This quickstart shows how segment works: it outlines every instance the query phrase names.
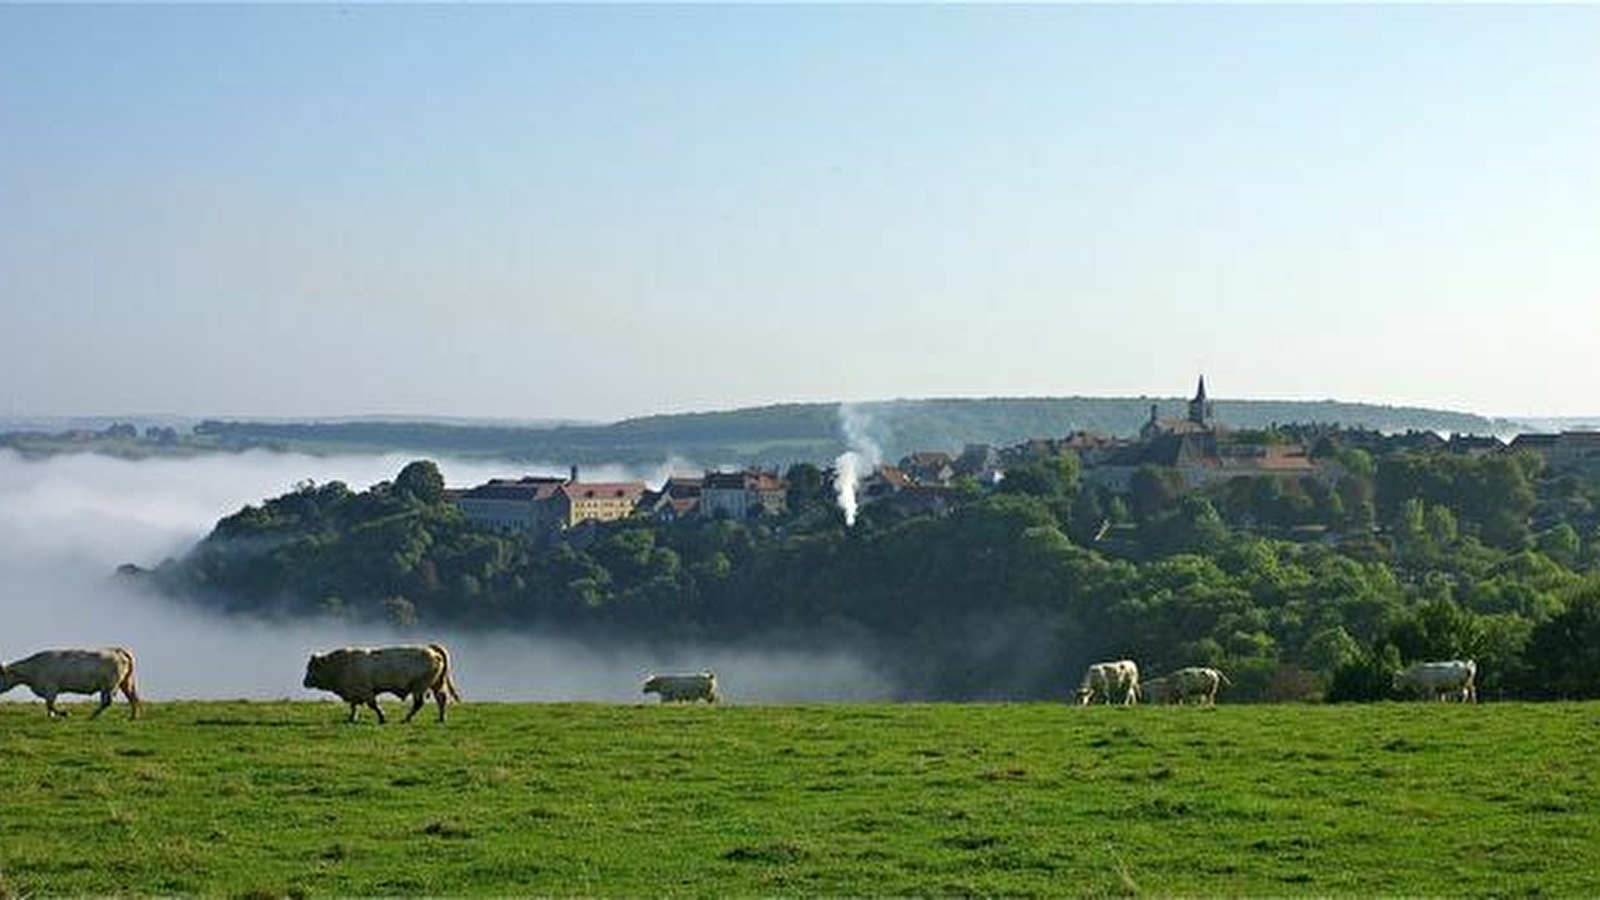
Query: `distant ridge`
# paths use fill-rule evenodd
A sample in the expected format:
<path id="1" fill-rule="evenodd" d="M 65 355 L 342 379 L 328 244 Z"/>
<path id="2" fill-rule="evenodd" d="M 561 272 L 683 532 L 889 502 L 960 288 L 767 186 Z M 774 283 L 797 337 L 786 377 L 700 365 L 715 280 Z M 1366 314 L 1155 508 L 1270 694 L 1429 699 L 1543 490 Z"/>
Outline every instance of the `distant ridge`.
<path id="1" fill-rule="evenodd" d="M 791 403 L 717 411 L 648 415 L 605 424 L 515 425 L 371 418 L 315 422 L 205 421 L 196 426 L 196 435 L 222 449 L 264 448 L 310 452 L 394 451 L 555 463 L 653 463 L 673 456 L 706 465 L 735 464 L 784 465 L 795 461 L 827 462 L 843 450 L 836 403 Z M 1036 398 L 940 398 L 873 401 L 851 404 L 867 420 L 869 433 L 890 460 L 919 449 L 957 449 L 968 443 L 1013 444 L 1032 437 L 1061 436 L 1079 429 L 1124 436 L 1136 433 L 1155 404 L 1162 416 L 1181 415 L 1187 398 L 1040 397 Z M 1518 430 L 1518 423 L 1453 411 L 1333 401 L 1228 400 L 1216 399 L 1217 415 L 1225 424 L 1246 429 L 1293 423 L 1324 423 L 1386 431 L 1431 430 L 1447 433 L 1500 434 Z"/>

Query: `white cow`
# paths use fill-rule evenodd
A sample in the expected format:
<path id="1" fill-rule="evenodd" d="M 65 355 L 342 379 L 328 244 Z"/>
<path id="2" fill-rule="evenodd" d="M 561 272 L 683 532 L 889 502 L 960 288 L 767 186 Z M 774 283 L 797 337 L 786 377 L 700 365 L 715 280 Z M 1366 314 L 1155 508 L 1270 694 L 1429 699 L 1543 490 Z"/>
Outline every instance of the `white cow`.
<path id="1" fill-rule="evenodd" d="M 65 716 L 66 712 L 57 708 L 55 702 L 59 693 L 98 694 L 101 702 L 90 718 L 96 717 L 111 705 L 114 693 L 120 690 L 129 702 L 131 717 L 138 717 L 140 703 L 135 686 L 133 653 L 124 648 L 113 647 L 99 650 L 79 649 L 45 650 L 8 665 L 0 664 L 0 694 L 18 685 L 27 685 L 37 695 L 45 700 L 48 717 Z"/>
<path id="2" fill-rule="evenodd" d="M 340 696 L 350 707 L 348 721 L 355 721 L 358 707 L 364 704 L 374 711 L 380 724 L 387 720 L 376 699 L 380 694 L 389 693 L 402 698 L 411 697 L 412 706 L 404 721 L 409 722 L 425 703 L 430 691 L 438 705 L 438 721 L 444 722 L 447 700 L 453 699 L 459 703 L 461 699 L 450 676 L 450 658 L 445 646 L 437 644 L 372 648 L 348 647 L 310 656 L 302 685 L 308 688 L 326 690 Z"/>
<path id="3" fill-rule="evenodd" d="M 1411 695 L 1429 698 L 1441 702 L 1453 699 L 1459 702 L 1476 702 L 1477 697 L 1475 684 L 1476 664 L 1473 659 L 1417 663 L 1394 675 L 1393 685 L 1396 690 Z"/>
<path id="4" fill-rule="evenodd" d="M 711 670 L 698 673 L 687 674 L 650 675 L 644 683 L 642 692 L 646 694 L 653 693 L 658 694 L 662 703 L 677 702 L 693 702 L 702 699 L 713 705 L 719 701 L 715 674 Z"/>
<path id="5" fill-rule="evenodd" d="M 1183 704 L 1192 699 L 1202 705 L 1214 705 L 1217 693 L 1221 686 L 1232 684 L 1221 671 L 1211 667 L 1185 667 L 1174 672 L 1168 677 L 1170 684 L 1170 695 L 1175 703 Z"/>
<path id="6" fill-rule="evenodd" d="M 1103 698 L 1103 703 L 1110 704 L 1115 697 L 1124 705 L 1137 705 L 1139 690 L 1139 674 L 1137 664 L 1131 660 L 1120 660 L 1113 662 L 1096 663 L 1088 667 L 1076 695 L 1078 705 L 1090 705 L 1096 696 Z"/>

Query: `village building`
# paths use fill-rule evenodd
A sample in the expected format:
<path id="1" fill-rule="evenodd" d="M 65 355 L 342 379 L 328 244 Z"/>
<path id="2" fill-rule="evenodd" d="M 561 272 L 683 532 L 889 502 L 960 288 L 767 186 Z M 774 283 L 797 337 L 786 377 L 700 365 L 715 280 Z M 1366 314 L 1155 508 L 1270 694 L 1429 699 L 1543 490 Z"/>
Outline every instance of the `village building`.
<path id="1" fill-rule="evenodd" d="M 1554 470 L 1574 470 L 1600 477 L 1600 431 L 1565 431 L 1558 434 L 1521 434 L 1511 442 L 1509 449 L 1513 451 L 1526 451 L 1536 453 L 1545 459 L 1548 466 Z"/>
<path id="2" fill-rule="evenodd" d="M 947 485 L 956 477 L 955 460 L 947 453 L 936 451 L 923 451 L 909 455 L 901 460 L 899 466 L 907 475 L 917 483 L 922 485 L 941 486 Z"/>
<path id="3" fill-rule="evenodd" d="M 915 482 L 898 466 L 882 466 L 860 480 L 857 490 L 857 496 L 864 504 L 888 498 L 915 486 Z"/>
<path id="4" fill-rule="evenodd" d="M 657 521 L 667 522 L 680 521 L 692 518 L 699 514 L 704 479 L 700 477 L 670 476 L 658 491 L 647 491 L 641 498 L 639 506 L 640 513 Z"/>
<path id="5" fill-rule="evenodd" d="M 551 501 L 557 490 L 568 482 L 564 477 L 528 476 L 518 479 L 493 479 L 477 487 L 449 492 L 467 522 L 480 527 L 508 533 L 540 534 L 559 524 L 559 516 Z"/>
<path id="6" fill-rule="evenodd" d="M 1394 452 L 1427 453 L 1436 453 L 1448 450 L 1449 442 L 1436 432 L 1409 430 L 1407 432 L 1389 437 L 1383 446 L 1378 449 Z"/>
<path id="7" fill-rule="evenodd" d="M 1446 445 L 1446 449 L 1453 454 L 1468 456 L 1474 458 L 1501 453 L 1507 449 L 1507 445 L 1497 437 L 1459 434 L 1452 434 Z"/>
<path id="8" fill-rule="evenodd" d="M 759 514 L 779 515 L 787 510 L 788 482 L 774 473 L 756 470 L 744 470 L 735 472 L 707 472 L 702 480 L 698 514 L 707 518 L 721 517 L 740 520 Z"/>
<path id="9" fill-rule="evenodd" d="M 586 522 L 603 523 L 627 518 L 633 514 L 646 489 L 644 482 L 580 482 L 575 479 L 563 484 L 558 488 L 552 500 L 562 527 L 570 528 Z"/>
<path id="10" fill-rule="evenodd" d="M 1187 417 L 1180 419 L 1159 417 L 1159 405 L 1152 403 L 1150 407 L 1150 418 L 1141 429 L 1139 436 L 1141 441 L 1149 442 L 1165 436 L 1195 434 L 1214 434 L 1219 431 L 1214 404 L 1208 397 L 1203 375 L 1199 379 L 1195 397 L 1188 402 Z"/>
<path id="11" fill-rule="evenodd" d="M 1275 442 L 1258 440 L 1230 431 L 1219 422 L 1202 375 L 1183 419 L 1160 418 L 1158 407 L 1152 404 L 1150 418 L 1141 430 L 1139 442 L 1128 445 L 1099 444 L 1092 454 L 1081 454 L 1086 482 L 1118 494 L 1131 492 L 1134 474 L 1144 465 L 1177 469 L 1187 489 L 1196 489 L 1209 484 L 1239 478 L 1294 478 L 1315 477 L 1331 481 L 1337 477 L 1337 465 L 1313 460 L 1304 444 L 1285 441 Z M 1079 443 L 1092 446 L 1086 438 Z"/>
<path id="12" fill-rule="evenodd" d="M 1004 464 L 999 450 L 988 444 L 967 444 L 953 463 L 956 478 L 971 478 L 981 484 L 988 485 L 996 484 L 1000 480 Z"/>

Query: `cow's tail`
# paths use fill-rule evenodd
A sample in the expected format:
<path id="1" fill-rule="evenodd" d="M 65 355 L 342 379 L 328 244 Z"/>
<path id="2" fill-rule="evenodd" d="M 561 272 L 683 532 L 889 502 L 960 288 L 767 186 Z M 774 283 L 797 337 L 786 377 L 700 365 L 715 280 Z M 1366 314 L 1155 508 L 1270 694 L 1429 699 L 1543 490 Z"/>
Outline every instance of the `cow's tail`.
<path id="1" fill-rule="evenodd" d="M 450 698 L 458 703 L 462 701 L 451 676 L 449 653 L 442 644 L 435 643 L 429 645 L 432 650 L 439 654 L 443 664 L 439 679 L 439 684 Z"/>
<path id="2" fill-rule="evenodd" d="M 1226 686 L 1232 686 L 1233 684 L 1226 674 L 1219 669 L 1216 671 L 1221 683 Z"/>

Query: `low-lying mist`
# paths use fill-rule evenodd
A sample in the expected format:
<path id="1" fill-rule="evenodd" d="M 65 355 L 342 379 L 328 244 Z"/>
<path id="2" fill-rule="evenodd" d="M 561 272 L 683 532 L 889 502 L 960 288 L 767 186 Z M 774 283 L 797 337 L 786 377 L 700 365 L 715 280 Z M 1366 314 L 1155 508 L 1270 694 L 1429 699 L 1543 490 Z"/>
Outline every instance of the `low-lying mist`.
<path id="1" fill-rule="evenodd" d="M 319 695 L 301 688 L 306 657 L 313 652 L 347 644 L 441 641 L 449 646 L 456 682 L 468 700 L 639 701 L 641 680 L 651 671 L 713 669 L 725 697 L 734 702 L 864 700 L 890 697 L 894 687 L 853 654 L 836 647 L 664 645 L 570 639 L 560 635 L 499 632 L 406 631 L 329 619 L 282 623 L 222 616 L 137 590 L 111 577 L 116 566 L 127 561 L 147 566 L 183 553 L 222 517 L 305 481 L 344 481 L 357 489 L 393 477 L 410 458 L 404 455 L 320 457 L 262 452 L 134 461 L 87 454 L 31 460 L 0 450 L 0 659 L 13 660 L 45 647 L 124 645 L 135 652 L 141 693 L 151 699 L 305 698 Z M 563 473 L 566 468 L 486 461 L 438 460 L 449 485 L 471 485 L 496 476 Z M 657 484 L 669 469 L 693 471 L 680 461 L 647 470 L 617 466 L 585 467 L 585 479 L 638 478 Z M 5 700 L 32 699 L 25 688 L 17 688 Z"/>

